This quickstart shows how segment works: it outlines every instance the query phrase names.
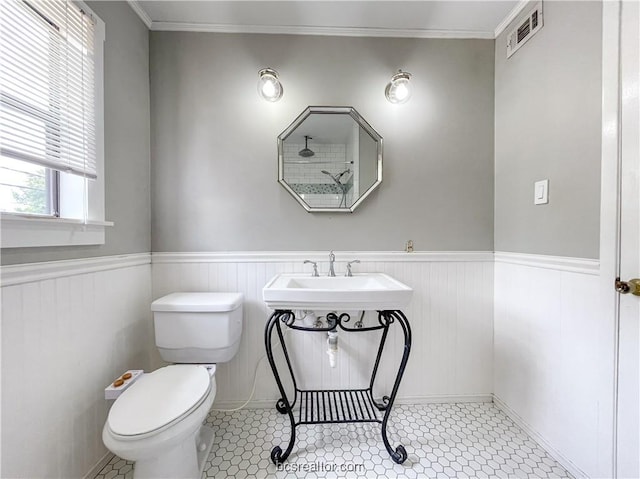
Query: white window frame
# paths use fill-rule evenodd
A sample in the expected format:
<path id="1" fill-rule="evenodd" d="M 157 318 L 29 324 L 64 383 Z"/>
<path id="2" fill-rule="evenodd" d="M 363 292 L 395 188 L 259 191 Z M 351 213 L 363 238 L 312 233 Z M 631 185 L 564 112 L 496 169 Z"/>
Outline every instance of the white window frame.
<path id="1" fill-rule="evenodd" d="M 105 228 L 114 224 L 105 220 L 104 142 L 104 56 L 105 24 L 83 1 L 73 2 L 94 17 L 96 22 L 95 33 L 95 81 L 96 169 L 97 179 L 93 180 L 64 174 L 60 174 L 60 217 L 41 217 L 16 213 L 0 213 L 0 248 L 88 245 L 101 245 L 105 243 Z M 77 203 L 86 201 L 87 205 Z"/>

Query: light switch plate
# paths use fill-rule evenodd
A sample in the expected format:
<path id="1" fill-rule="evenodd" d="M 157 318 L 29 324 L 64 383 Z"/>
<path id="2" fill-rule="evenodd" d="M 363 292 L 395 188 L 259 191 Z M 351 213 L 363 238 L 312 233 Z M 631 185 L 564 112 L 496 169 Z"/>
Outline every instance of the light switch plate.
<path id="1" fill-rule="evenodd" d="M 549 200 L 548 199 L 548 195 L 549 179 L 538 181 L 534 183 L 534 205 L 544 204 L 548 204 Z"/>

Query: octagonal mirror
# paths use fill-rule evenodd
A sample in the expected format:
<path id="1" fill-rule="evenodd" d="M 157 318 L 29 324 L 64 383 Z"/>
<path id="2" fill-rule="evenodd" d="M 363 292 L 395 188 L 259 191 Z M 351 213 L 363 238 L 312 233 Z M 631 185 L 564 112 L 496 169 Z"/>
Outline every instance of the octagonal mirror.
<path id="1" fill-rule="evenodd" d="M 278 138 L 279 183 L 309 212 L 353 212 L 382 181 L 382 138 L 358 113 L 353 107 L 307 107 Z"/>

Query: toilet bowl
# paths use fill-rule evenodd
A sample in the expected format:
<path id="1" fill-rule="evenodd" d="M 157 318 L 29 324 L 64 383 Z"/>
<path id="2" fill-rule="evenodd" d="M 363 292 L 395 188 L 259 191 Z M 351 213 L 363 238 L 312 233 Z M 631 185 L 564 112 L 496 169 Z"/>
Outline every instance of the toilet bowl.
<path id="1" fill-rule="evenodd" d="M 175 479 L 193 479 L 200 478 L 213 443 L 214 431 L 203 423 L 213 403 L 216 394 L 215 363 L 229 361 L 238 351 L 242 326 L 242 295 L 238 293 L 173 293 L 153 302 L 156 345 L 163 359 L 177 364 L 163 367 L 142 376 L 119 396 L 111 408 L 103 430 L 103 442 L 110 451 L 120 457 L 134 462 L 134 479 L 168 478 Z"/>
<path id="2" fill-rule="evenodd" d="M 210 451 L 214 436 L 211 429 L 202 425 L 210 409 L 216 394 L 215 367 L 208 371 L 204 366 L 192 365 L 172 365 L 157 370 L 144 376 L 123 393 L 111 409 L 103 430 L 103 442 L 108 449 L 120 457 L 135 462 L 134 477 L 138 479 L 165 478 L 196 478 L 201 476 L 205 461 Z"/>

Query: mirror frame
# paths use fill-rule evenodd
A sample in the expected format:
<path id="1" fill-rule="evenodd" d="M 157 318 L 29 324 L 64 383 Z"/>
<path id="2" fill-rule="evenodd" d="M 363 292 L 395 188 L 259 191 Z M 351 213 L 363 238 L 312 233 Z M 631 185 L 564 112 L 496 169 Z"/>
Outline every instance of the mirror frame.
<path id="1" fill-rule="evenodd" d="M 278 153 L 278 182 L 304 207 L 307 212 L 320 212 L 351 213 L 381 184 L 382 178 L 383 139 L 359 113 L 352 107 L 316 106 L 309 106 L 277 137 Z M 377 149 L 376 167 L 377 175 L 376 181 L 349 207 L 314 207 L 305 202 L 289 185 L 284 178 L 284 142 L 311 114 L 347 114 L 376 141 Z"/>

